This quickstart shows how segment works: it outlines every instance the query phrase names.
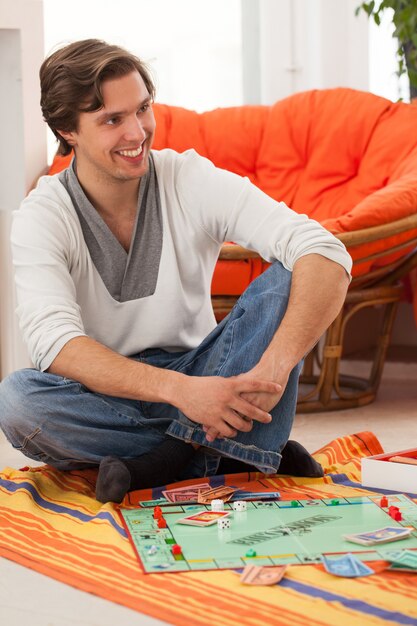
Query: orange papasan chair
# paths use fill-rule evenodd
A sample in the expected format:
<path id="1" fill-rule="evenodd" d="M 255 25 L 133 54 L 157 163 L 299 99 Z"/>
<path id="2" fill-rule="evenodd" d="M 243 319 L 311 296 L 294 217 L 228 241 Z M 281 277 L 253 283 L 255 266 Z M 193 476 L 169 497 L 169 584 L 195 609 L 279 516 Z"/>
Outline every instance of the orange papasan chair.
<path id="1" fill-rule="evenodd" d="M 331 410 L 367 404 L 375 398 L 381 377 L 397 304 L 404 294 L 404 276 L 411 277 L 417 261 L 417 106 L 399 102 L 395 103 L 369 93 L 345 88 L 300 92 L 269 106 L 250 105 L 217 109 L 202 113 L 163 104 L 154 104 L 157 127 L 154 149 L 172 148 L 180 152 L 192 148 L 218 166 L 250 178 L 253 183 L 275 199 L 284 201 L 295 211 L 308 214 L 338 236 L 345 244 L 354 260 L 353 279 L 342 311 L 319 343 L 306 359 L 302 376 L 303 390 L 299 395 L 298 412 Z M 268 266 L 257 254 L 230 243 L 224 245 L 213 277 L 212 290 L 213 306 L 218 319 L 225 315 L 248 284 Z M 379 339 L 370 376 L 364 378 L 343 376 L 339 371 L 346 326 L 356 312 L 369 306 L 383 309 Z M 69 157 L 56 156 L 48 174 L 56 173 L 68 165 Z M 417 320 L 417 296 L 414 305 Z"/>

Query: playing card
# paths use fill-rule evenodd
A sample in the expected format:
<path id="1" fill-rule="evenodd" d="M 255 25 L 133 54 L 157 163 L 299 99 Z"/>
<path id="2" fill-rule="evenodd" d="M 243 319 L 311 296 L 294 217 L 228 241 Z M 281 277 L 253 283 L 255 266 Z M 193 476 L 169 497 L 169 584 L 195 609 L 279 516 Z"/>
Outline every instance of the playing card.
<path id="1" fill-rule="evenodd" d="M 412 529 L 397 527 L 387 527 L 368 532 L 348 535 L 342 535 L 346 540 L 355 543 L 363 545 L 372 545 L 390 542 L 406 538 L 412 533 Z"/>
<path id="2" fill-rule="evenodd" d="M 180 524 L 185 524 L 199 526 L 203 527 L 211 525 L 217 523 L 218 520 L 229 516 L 231 512 L 221 511 L 201 511 L 201 512 L 185 517 L 176 521 Z"/>
<path id="3" fill-rule="evenodd" d="M 240 580 L 241 583 L 249 585 L 272 585 L 278 583 L 283 577 L 287 568 L 286 564 L 282 566 L 265 567 L 252 565 L 247 565 L 244 569 L 241 575 Z"/>

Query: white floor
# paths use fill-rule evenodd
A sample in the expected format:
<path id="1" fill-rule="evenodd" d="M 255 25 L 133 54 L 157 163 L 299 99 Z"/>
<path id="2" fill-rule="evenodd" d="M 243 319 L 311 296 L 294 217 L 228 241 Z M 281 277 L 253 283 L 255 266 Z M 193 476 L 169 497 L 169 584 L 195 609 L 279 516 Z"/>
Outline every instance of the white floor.
<path id="1" fill-rule="evenodd" d="M 149 626 L 163 623 L 102 599 L 63 584 L 4 559 L 0 559 L 0 624 L 6 626 L 21 626 L 29 622 L 31 626 L 115 626 Z M 415 446 L 417 439 L 417 363 L 403 365 L 399 364 L 387 364 L 377 400 L 372 404 L 365 407 L 340 412 L 297 415 L 291 436 L 313 452 L 336 437 L 369 429 L 375 433 L 385 450 L 393 452 Z M 28 464 L 27 459 L 12 449 L 4 439 L 0 438 L 0 467 L 10 466 L 19 467 Z"/>

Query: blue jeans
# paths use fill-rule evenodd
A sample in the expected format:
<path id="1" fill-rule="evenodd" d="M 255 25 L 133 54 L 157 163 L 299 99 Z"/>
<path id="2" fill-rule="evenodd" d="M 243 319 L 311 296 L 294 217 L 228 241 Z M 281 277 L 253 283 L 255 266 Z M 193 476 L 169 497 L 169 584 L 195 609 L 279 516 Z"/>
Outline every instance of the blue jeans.
<path id="1" fill-rule="evenodd" d="M 201 426 L 191 421 L 173 405 L 125 399 L 92 392 L 79 382 L 33 369 L 20 370 L 7 377 L 0 385 L 0 425 L 11 444 L 29 458 L 46 463 L 63 470 L 83 468 L 98 465 L 103 457 L 110 455 L 122 458 L 134 458 L 148 452 L 160 444 L 168 435 L 202 445 L 182 478 L 215 475 L 221 456 L 228 456 L 250 464 L 267 473 L 274 473 L 279 467 L 282 449 L 287 442 L 294 418 L 300 369 L 301 363 L 293 369 L 281 400 L 271 412 L 273 419 L 268 425 L 254 421 L 252 432 L 240 432 L 233 438 L 218 439 L 209 443 Z M 232 376 L 248 371 L 256 365 L 270 342 L 286 310 L 291 282 L 291 274 L 276 261 L 270 268 L 249 285 L 230 313 L 203 341 L 198 347 L 188 352 L 172 353 L 157 349 L 150 349 L 131 357 L 140 362 L 194 376 Z"/>

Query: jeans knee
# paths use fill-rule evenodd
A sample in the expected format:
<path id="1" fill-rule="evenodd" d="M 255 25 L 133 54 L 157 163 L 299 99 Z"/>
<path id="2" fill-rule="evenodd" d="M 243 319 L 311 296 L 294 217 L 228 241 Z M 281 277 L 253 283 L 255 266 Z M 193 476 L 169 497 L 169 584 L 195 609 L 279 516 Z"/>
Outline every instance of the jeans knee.
<path id="1" fill-rule="evenodd" d="M 33 374 L 34 370 L 24 369 L 15 372 L 11 374 L 2 381 L 0 385 L 0 427 L 9 439 L 12 432 L 20 429 L 19 424 L 27 423 L 28 418 L 33 423 L 36 418 L 37 411 L 36 411 L 33 400 L 29 400 L 33 387 Z"/>
<path id="2" fill-rule="evenodd" d="M 292 279 L 292 272 L 286 269 L 280 261 L 276 261 L 261 275 L 265 277 L 266 286 L 277 292 L 283 296 L 289 296 Z"/>
<path id="3" fill-rule="evenodd" d="M 255 302 L 261 298 L 266 298 L 272 302 L 274 302 L 274 306 L 282 307 L 286 308 L 288 301 L 291 288 L 292 274 L 289 270 L 285 269 L 281 262 L 276 261 L 265 271 L 253 281 L 242 295 L 240 301 L 244 309 L 251 302 Z"/>

